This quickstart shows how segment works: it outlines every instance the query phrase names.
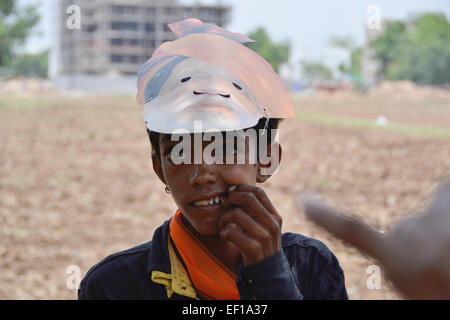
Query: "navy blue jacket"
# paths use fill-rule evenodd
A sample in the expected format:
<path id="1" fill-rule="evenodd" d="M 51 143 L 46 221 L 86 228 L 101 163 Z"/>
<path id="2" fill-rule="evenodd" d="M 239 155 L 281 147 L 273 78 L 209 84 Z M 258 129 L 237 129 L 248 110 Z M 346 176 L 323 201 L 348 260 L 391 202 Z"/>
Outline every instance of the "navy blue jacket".
<path id="1" fill-rule="evenodd" d="M 283 250 L 257 263 L 247 266 L 242 264 L 238 275 L 237 284 L 241 299 L 279 299 L 283 300 L 294 299 L 348 299 L 345 285 L 344 274 L 334 254 L 320 241 L 297 234 L 289 233 L 282 233 L 282 244 Z M 156 270 L 170 274 L 171 268 L 168 247 L 169 219 L 155 231 L 151 241 L 133 248 L 110 255 L 94 266 L 88 271 L 81 283 L 78 292 L 78 299 L 169 299 L 164 285 L 156 283 L 151 280 L 152 271 Z M 192 299 L 185 296 L 174 293 L 170 299 Z"/>

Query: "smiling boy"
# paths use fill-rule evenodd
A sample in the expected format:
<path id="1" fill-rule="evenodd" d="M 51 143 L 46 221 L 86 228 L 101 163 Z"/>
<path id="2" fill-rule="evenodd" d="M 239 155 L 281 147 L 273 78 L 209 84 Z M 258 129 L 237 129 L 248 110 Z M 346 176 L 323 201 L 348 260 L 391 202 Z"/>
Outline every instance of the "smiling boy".
<path id="1" fill-rule="evenodd" d="M 178 207 L 175 215 L 156 230 L 151 241 L 134 248 L 111 255 L 90 269 L 81 283 L 78 299 L 347 299 L 344 275 L 336 258 L 325 245 L 317 240 L 291 233 L 281 233 L 282 218 L 263 189 L 255 185 L 265 182 L 277 168 L 282 155 L 282 148 L 273 134 L 277 130 L 280 119 L 293 117 L 292 108 L 280 80 L 264 60 L 240 43 L 252 41 L 246 37 L 194 19 L 188 19 L 168 26 L 178 35 L 179 39 L 161 46 L 141 69 L 138 84 L 138 100 L 145 105 L 143 113 L 152 148 L 153 169 Z M 180 149 L 179 139 L 193 142 Z M 199 131 L 195 124 L 199 119 L 204 127 Z"/>

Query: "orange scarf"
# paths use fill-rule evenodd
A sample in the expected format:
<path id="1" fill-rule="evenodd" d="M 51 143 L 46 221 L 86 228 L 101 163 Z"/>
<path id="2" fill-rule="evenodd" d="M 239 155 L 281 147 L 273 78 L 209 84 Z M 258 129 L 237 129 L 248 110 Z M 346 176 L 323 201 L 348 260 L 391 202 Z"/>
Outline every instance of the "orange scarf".
<path id="1" fill-rule="evenodd" d="M 170 236 L 173 241 L 178 252 L 181 256 L 198 295 L 205 299 L 214 300 L 239 300 L 240 298 L 236 283 L 237 276 L 231 271 L 216 257 L 209 251 L 182 221 L 181 210 L 178 209 L 175 215 L 170 222 Z"/>

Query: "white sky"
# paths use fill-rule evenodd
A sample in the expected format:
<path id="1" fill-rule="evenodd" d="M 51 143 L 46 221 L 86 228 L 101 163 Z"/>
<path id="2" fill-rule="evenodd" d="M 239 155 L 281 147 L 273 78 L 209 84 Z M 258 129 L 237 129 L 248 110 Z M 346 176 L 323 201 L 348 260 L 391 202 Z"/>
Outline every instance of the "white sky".
<path id="1" fill-rule="evenodd" d="M 366 11 L 369 6 L 374 5 L 379 7 L 382 19 L 388 18 L 405 19 L 408 15 L 427 11 L 434 12 L 438 11 L 444 12 L 450 20 L 450 0 L 333 0 L 315 0 L 311 1 L 301 0 L 200 0 L 199 2 L 207 4 L 214 4 L 218 2 L 232 5 L 231 22 L 226 28 L 232 32 L 247 33 L 259 26 L 264 26 L 274 41 L 291 40 L 291 60 L 294 64 L 301 58 L 307 60 L 322 61 L 331 66 L 335 66 L 340 62 L 348 59 L 348 54 L 341 50 L 329 48 L 329 38 L 333 35 L 349 35 L 353 37 L 357 44 L 362 44 L 364 40 L 365 25 L 368 17 Z M 22 4 L 41 2 L 40 10 L 42 17 L 42 21 L 35 31 L 33 36 L 27 44 L 26 51 L 35 52 L 50 47 L 53 30 L 52 25 L 52 4 L 53 0 L 19 0 Z M 192 4 L 197 0 L 178 0 L 183 3 Z"/>

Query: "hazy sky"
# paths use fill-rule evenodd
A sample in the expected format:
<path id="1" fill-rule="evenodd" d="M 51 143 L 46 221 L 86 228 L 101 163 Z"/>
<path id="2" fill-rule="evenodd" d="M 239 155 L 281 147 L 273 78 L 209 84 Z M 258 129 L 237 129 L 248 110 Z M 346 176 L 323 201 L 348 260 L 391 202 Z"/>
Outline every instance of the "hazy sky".
<path id="1" fill-rule="evenodd" d="M 291 60 L 297 62 L 300 58 L 308 60 L 317 60 L 333 65 L 348 58 L 348 54 L 340 50 L 334 50 L 329 47 L 329 38 L 333 35 L 351 35 L 358 44 L 363 44 L 366 21 L 369 16 L 366 11 L 369 6 L 375 5 L 379 8 L 382 19 L 388 18 L 405 19 L 411 14 L 427 11 L 435 12 L 437 11 L 444 12 L 450 20 L 450 0 L 335 0 L 315 0 L 311 1 L 301 0 L 201 0 L 200 3 L 213 4 L 220 2 L 232 6 L 231 22 L 226 28 L 232 32 L 246 33 L 260 26 L 264 26 L 275 41 L 290 40 L 292 49 Z M 43 19 L 36 33 L 42 33 L 33 37 L 27 45 L 27 51 L 36 51 L 50 46 L 53 31 L 52 26 L 52 4 L 54 0 L 21 0 L 22 3 L 40 2 Z M 178 0 L 183 3 L 193 4 L 196 0 Z"/>

